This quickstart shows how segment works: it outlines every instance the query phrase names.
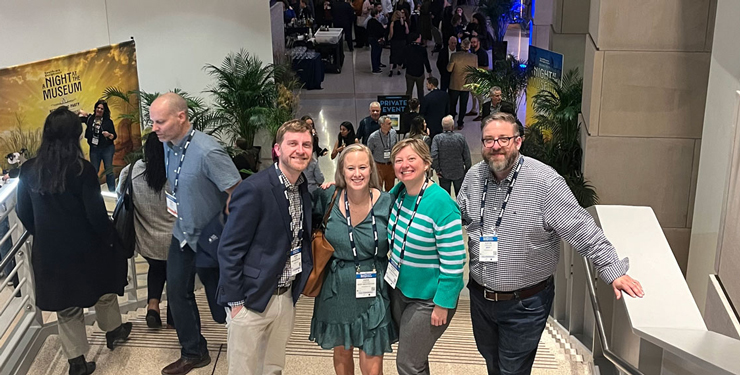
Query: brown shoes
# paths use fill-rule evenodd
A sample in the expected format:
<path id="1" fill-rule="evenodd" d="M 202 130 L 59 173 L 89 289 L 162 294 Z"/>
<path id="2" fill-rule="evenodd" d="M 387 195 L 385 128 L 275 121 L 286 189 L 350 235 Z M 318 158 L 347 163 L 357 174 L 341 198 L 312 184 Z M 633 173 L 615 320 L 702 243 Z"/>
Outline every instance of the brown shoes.
<path id="1" fill-rule="evenodd" d="M 197 359 L 189 359 L 181 358 L 167 366 L 161 371 L 162 375 L 184 375 L 188 373 L 192 370 L 198 368 L 204 367 L 211 363 L 211 358 L 207 353 L 203 358 Z"/>

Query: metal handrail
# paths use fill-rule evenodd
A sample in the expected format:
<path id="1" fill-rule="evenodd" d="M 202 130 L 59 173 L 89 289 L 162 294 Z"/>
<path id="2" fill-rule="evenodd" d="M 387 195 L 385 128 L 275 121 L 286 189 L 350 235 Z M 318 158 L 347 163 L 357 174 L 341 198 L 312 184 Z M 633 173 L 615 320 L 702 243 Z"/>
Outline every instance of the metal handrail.
<path id="1" fill-rule="evenodd" d="M 12 261 L 30 235 L 30 234 L 26 229 L 19 239 L 10 251 L 6 256 L 0 263 L 0 270 L 5 269 L 8 264 Z M 16 224 L 8 232 L 9 235 L 16 227 Z"/>
<path id="2" fill-rule="evenodd" d="M 601 344 L 604 357 L 608 360 L 621 371 L 631 375 L 644 375 L 641 371 L 623 359 L 617 354 L 610 349 L 606 336 L 604 325 L 599 303 L 596 294 L 596 290 L 588 259 L 584 257 L 583 260 L 585 268 L 588 289 L 598 332 L 599 338 Z"/>

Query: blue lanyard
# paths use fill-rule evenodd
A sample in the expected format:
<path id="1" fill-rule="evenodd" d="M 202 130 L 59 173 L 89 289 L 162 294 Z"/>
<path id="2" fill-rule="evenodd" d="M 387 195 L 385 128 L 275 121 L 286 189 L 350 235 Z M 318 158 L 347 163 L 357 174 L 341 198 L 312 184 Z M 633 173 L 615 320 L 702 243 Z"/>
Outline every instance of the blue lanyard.
<path id="1" fill-rule="evenodd" d="M 420 202 L 430 180 L 427 178 L 418 195 L 410 218 L 401 245 L 399 260 L 399 267 L 404 257 L 406 245 L 406 241 L 412 222 L 416 215 Z M 402 203 L 407 193 L 405 189 L 403 193 L 397 200 L 394 208 L 396 219 L 392 227 L 391 233 L 391 237 L 389 245 L 392 251 L 394 244 L 397 224 L 399 222 Z"/>
<path id="2" fill-rule="evenodd" d="M 352 250 L 357 272 L 360 272 L 360 264 L 358 258 L 356 247 L 353 234 L 353 227 L 351 221 L 351 217 L 349 205 L 347 195 L 346 189 L 344 193 L 345 209 L 349 238 Z M 372 221 L 373 234 L 375 245 L 375 257 L 378 253 L 378 235 L 376 223 L 372 201 L 372 190 L 370 193 L 370 214 Z"/>
<path id="3" fill-rule="evenodd" d="M 195 133 L 195 128 L 189 134 L 184 146 L 183 147 L 180 158 L 178 167 L 175 172 L 174 185 L 172 190 L 172 194 L 176 197 L 176 193 L 178 188 L 179 182 L 179 177 L 186 152 L 190 144 Z M 167 151 L 167 157 L 165 158 L 165 162 L 168 175 L 169 173 L 169 166 L 168 168 L 169 161 L 169 157 L 170 149 L 168 146 Z"/>
<path id="4" fill-rule="evenodd" d="M 505 209 L 510 198 L 511 193 L 517 180 L 518 176 L 524 161 L 524 158 L 520 158 L 519 162 L 512 177 L 512 179 L 505 196 L 495 225 L 495 232 L 497 232 L 501 224 Z M 480 225 L 481 235 L 483 235 L 484 215 L 486 198 L 488 189 L 489 180 L 488 177 L 485 181 L 481 199 L 480 212 Z"/>

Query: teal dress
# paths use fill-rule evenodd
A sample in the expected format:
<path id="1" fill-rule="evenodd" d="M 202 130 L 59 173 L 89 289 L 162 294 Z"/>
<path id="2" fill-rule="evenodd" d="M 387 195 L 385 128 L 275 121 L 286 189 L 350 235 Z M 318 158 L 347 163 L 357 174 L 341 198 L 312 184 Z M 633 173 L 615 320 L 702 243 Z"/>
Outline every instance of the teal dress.
<path id="1" fill-rule="evenodd" d="M 359 224 L 353 223 L 353 235 L 362 272 L 377 270 L 376 283 L 377 287 L 376 298 L 355 298 L 355 264 L 349 238 L 346 218 L 339 209 L 341 190 L 328 220 L 325 235 L 334 248 L 334 254 L 327 266 L 327 274 L 319 295 L 315 299 L 314 310 L 309 339 L 316 342 L 324 349 L 332 349 L 338 346 L 346 348 L 357 347 L 364 351 L 367 355 L 376 356 L 391 352 L 391 345 L 398 341 L 398 332 L 391 317 L 389 291 L 384 279 L 388 260 L 387 223 L 393 201 L 388 193 L 382 192 L 373 209 L 379 238 L 377 255 L 375 255 L 375 244 L 370 214 Z M 325 190 L 319 189 L 314 192 L 313 216 L 316 224 L 321 220 L 330 202 L 335 187 Z"/>

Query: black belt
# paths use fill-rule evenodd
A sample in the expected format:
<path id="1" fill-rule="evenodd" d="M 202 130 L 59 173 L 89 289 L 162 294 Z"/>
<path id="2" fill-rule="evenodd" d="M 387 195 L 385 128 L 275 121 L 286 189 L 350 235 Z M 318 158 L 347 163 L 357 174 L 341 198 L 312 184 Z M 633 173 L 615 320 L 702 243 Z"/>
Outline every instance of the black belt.
<path id="1" fill-rule="evenodd" d="M 393 163 L 389 162 L 381 162 L 375 161 L 376 164 L 385 165 L 390 165 Z"/>
<path id="2" fill-rule="evenodd" d="M 286 286 L 284 287 L 278 287 L 274 290 L 273 295 L 281 295 L 285 293 L 290 290 L 291 290 L 291 286 Z"/>
<path id="3" fill-rule="evenodd" d="M 517 299 L 522 300 L 533 296 L 543 290 L 553 282 L 553 277 L 551 276 L 543 281 L 535 285 L 510 292 L 499 292 L 487 289 L 475 281 L 471 277 L 468 284 L 471 289 L 483 293 L 484 298 L 490 301 L 505 301 Z"/>

